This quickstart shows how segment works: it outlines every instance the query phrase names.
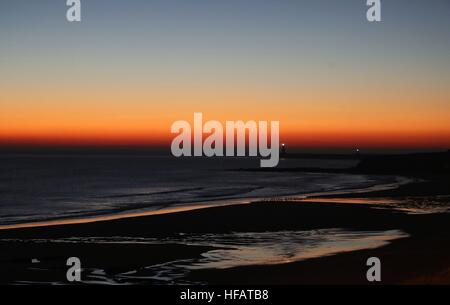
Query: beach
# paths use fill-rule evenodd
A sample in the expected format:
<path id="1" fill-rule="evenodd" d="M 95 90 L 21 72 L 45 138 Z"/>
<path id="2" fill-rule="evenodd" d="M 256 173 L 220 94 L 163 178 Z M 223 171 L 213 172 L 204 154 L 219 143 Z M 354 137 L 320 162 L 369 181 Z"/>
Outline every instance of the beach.
<path id="1" fill-rule="evenodd" d="M 450 285 L 450 0 L 412 1 L 355 0 L 265 1 L 107 0 L 33 1 L 0 1 L 0 280 L 0 287 L 6 286 L 16 303 L 19 296 L 28 295 L 37 303 L 36 291 L 63 304 L 79 295 L 81 302 L 92 301 L 86 290 L 102 299 L 120 294 L 126 303 L 139 295 L 123 289 L 142 289 L 144 302 L 194 304 L 292 303 L 341 296 L 363 303 L 380 294 L 377 286 L 402 285 Z M 361 297 L 355 296 L 352 285 L 371 286 Z M 350 286 L 332 291 L 324 286 L 313 292 L 307 285 Z M 395 288 L 403 297 L 411 293 Z M 53 293 L 61 287 L 62 299 Z"/>
<path id="2" fill-rule="evenodd" d="M 443 175 L 424 182 L 401 186 L 396 189 L 363 194 L 341 195 L 339 202 L 329 196 L 314 198 L 313 202 L 304 201 L 276 200 L 254 202 L 247 204 L 214 207 L 166 214 L 123 218 L 86 223 L 0 230 L 0 252 L 1 284 L 24 283 L 30 284 L 65 283 L 66 259 L 73 256 L 80 258 L 84 274 L 83 283 L 88 284 L 266 284 L 366 284 L 367 258 L 374 256 L 380 258 L 382 265 L 382 284 L 450 284 L 450 215 L 444 212 L 418 211 L 384 204 L 382 199 L 377 203 L 364 204 L 364 199 L 379 198 L 400 200 L 413 189 L 432 200 L 437 196 L 442 200 L 448 200 L 448 176 Z M 350 197 L 359 197 L 357 203 Z"/>

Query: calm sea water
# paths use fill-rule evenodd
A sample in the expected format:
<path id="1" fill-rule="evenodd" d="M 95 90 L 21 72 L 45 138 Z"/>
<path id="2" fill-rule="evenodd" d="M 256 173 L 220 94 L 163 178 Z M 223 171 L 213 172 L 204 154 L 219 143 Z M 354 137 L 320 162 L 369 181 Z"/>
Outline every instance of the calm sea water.
<path id="1" fill-rule="evenodd" d="M 293 173 L 238 171 L 234 169 L 258 167 L 260 160 L 245 158 L 222 159 L 191 158 L 179 159 L 171 157 L 153 156 L 64 156 L 0 156 L 0 225 L 73 217 L 81 217 L 144 209 L 158 209 L 173 205 L 206 202 L 212 202 L 242 198 L 263 198 L 370 186 L 379 183 L 383 178 L 374 176 L 316 173 Z M 280 167 L 348 167 L 354 165 L 353 161 L 319 160 L 290 160 L 280 160 Z"/>

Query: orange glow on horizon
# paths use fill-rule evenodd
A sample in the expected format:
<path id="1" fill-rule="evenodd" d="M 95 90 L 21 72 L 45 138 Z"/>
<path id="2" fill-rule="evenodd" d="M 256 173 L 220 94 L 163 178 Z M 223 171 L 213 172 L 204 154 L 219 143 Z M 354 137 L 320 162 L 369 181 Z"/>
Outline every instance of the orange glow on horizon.
<path id="1" fill-rule="evenodd" d="M 325 148 L 329 147 L 417 148 L 450 148 L 449 104 L 445 92 L 436 92 L 432 95 L 421 92 L 410 92 L 406 95 L 402 93 L 382 92 L 376 97 L 367 97 L 365 92 L 353 91 L 351 95 L 344 90 L 329 92 L 300 92 L 285 90 L 249 88 L 206 88 L 202 89 L 182 88 L 178 91 L 159 88 L 154 90 L 122 88 L 109 90 L 101 89 L 72 94 L 64 89 L 50 90 L 32 88 L 28 90 L 12 90 L 0 92 L 0 146 L 26 145 L 91 146 L 169 146 L 174 136 L 169 132 L 173 121 L 184 120 L 193 123 L 193 112 L 202 112 L 204 121 L 217 120 L 223 123 L 228 120 L 251 120 L 280 121 L 280 140 L 290 147 Z M 434 101 L 434 106 L 421 102 L 427 98 Z"/>
<path id="2" fill-rule="evenodd" d="M 361 131 L 357 132 L 351 130 L 336 132 L 324 130 L 320 131 L 308 130 L 301 132 L 293 130 L 281 130 L 280 137 L 281 142 L 287 143 L 288 147 L 304 148 L 352 148 L 356 147 L 365 148 L 433 148 L 448 149 L 450 145 L 450 133 L 446 132 L 439 133 L 423 132 L 388 132 Z M 0 133 L 0 146 L 65 146 L 69 147 L 84 146 L 116 146 L 169 147 L 170 143 L 175 135 L 171 134 L 169 130 L 152 130 L 134 132 L 116 131 L 112 130 L 105 132 L 86 131 L 77 133 L 68 131 L 64 132 L 21 133 L 11 134 Z M 205 133 L 204 138 L 208 137 Z"/>

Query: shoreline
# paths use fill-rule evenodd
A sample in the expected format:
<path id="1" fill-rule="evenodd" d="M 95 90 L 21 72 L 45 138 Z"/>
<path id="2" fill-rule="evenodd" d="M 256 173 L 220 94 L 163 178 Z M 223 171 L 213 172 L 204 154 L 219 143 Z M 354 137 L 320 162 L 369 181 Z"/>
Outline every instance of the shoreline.
<path id="1" fill-rule="evenodd" d="M 189 245 L 162 241 L 175 236 L 182 239 L 187 233 L 201 236 L 205 234 L 221 234 L 227 232 L 268 232 L 306 230 L 312 232 L 326 228 L 343 228 L 349 231 L 371 232 L 376 231 L 401 230 L 409 235 L 377 248 L 345 252 L 286 263 L 240 266 L 223 269 L 190 270 L 183 280 L 175 283 L 246 284 L 365 284 L 366 258 L 377 255 L 383 262 L 383 284 L 416 283 L 450 283 L 450 277 L 447 273 L 450 269 L 450 240 L 448 232 L 450 221 L 450 214 L 409 215 L 398 211 L 378 209 L 373 206 L 323 203 L 266 203 L 262 202 L 249 205 L 217 207 L 179 213 L 132 218 L 84 224 L 11 230 L 0 232 L 0 268 L 7 271 L 0 274 L 0 283 L 9 283 L 27 279 L 34 283 L 63 282 L 66 267 L 65 260 L 72 256 L 80 257 L 86 270 L 102 270 L 106 278 L 114 278 L 121 273 L 135 270 L 146 271 L 149 266 L 157 266 L 172 261 L 191 260 L 202 257 L 206 252 L 219 250 L 213 245 L 206 247 L 193 244 Z M 155 244 L 113 242 L 109 243 L 83 242 L 60 243 L 58 239 L 76 237 L 88 239 L 94 236 L 112 237 L 125 236 L 140 238 L 156 238 Z M 143 277 L 141 284 L 159 284 L 156 280 Z M 38 258 L 40 271 L 35 270 L 31 258 Z"/>
<path id="2" fill-rule="evenodd" d="M 208 246 L 174 241 L 174 237 L 182 240 L 193 234 L 197 236 L 211 235 L 218 236 L 232 232 L 243 232 L 252 235 L 265 232 L 291 232 L 302 231 L 315 232 L 325 229 L 339 228 L 351 232 L 384 232 L 395 230 L 405 233 L 409 237 L 402 237 L 377 248 L 356 250 L 283 263 L 236 266 L 224 269 L 210 268 L 188 271 L 182 278 L 164 279 L 164 284 L 190 284 L 194 283 L 271 285 L 290 284 L 369 284 L 365 278 L 367 257 L 378 256 L 382 262 L 382 284 L 450 284 L 450 213 L 410 214 L 378 204 L 347 204 L 343 195 L 343 203 L 326 202 L 326 197 L 316 202 L 282 201 L 265 201 L 246 204 L 211 207 L 174 213 L 115 219 L 79 224 L 0 230 L 0 268 L 7 271 L 0 274 L 0 283 L 7 284 L 23 282 L 25 278 L 30 283 L 58 283 L 67 284 L 64 279 L 66 269 L 65 258 L 73 256 L 80 257 L 86 272 L 98 280 L 86 280 L 86 284 L 104 284 L 111 280 L 116 284 L 161 284 L 161 281 L 147 274 L 163 267 L 169 262 L 190 261 L 204 257 L 205 253 L 216 253 L 220 248 L 212 243 Z M 441 183 L 423 182 L 401 186 L 397 189 L 376 191 L 376 195 L 386 198 L 401 196 L 413 189 L 420 191 L 428 190 L 427 197 L 448 192 L 448 179 L 440 179 Z M 72 238 L 86 240 L 93 237 L 111 238 L 113 242 L 57 242 L 62 239 Z M 120 236 L 132 238 L 154 240 L 153 244 L 117 241 Z M 121 274 L 130 272 L 143 276 L 133 279 Z M 39 259 L 39 269 L 30 261 L 34 258 Z M 367 199 L 374 193 L 366 193 Z"/>
<path id="3" fill-rule="evenodd" d="M 176 204 L 160 208 L 153 208 L 149 207 L 136 210 L 134 209 L 108 213 L 103 214 L 87 215 L 80 217 L 65 217 L 46 220 L 0 225 L 0 231 L 7 230 L 24 228 L 43 227 L 88 223 L 138 217 L 167 214 L 196 210 L 200 209 L 234 205 L 249 204 L 262 201 L 273 201 L 286 200 L 291 201 L 304 200 L 310 198 L 333 196 L 337 195 L 342 196 L 350 196 L 358 194 L 367 194 L 376 191 L 381 191 L 395 189 L 405 184 L 412 183 L 413 179 L 397 175 L 387 175 L 401 181 L 387 183 L 385 181 L 366 187 L 344 188 L 331 191 L 322 190 L 308 193 L 301 193 L 283 196 L 255 197 L 247 197 L 227 199 L 221 199 L 201 202 Z"/>

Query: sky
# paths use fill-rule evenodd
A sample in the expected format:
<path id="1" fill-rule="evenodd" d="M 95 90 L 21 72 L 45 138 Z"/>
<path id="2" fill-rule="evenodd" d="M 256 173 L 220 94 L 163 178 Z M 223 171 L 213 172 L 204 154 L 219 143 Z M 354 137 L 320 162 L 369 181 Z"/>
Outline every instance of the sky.
<path id="1" fill-rule="evenodd" d="M 450 0 L 382 0 L 382 23 L 367 23 L 365 0 L 229 0 L 225 1 L 213 0 L 82 0 L 81 23 L 66 22 L 66 5 L 64 0 L 0 0 L 0 145 L 139 145 L 168 146 L 173 137 L 170 132 L 171 123 L 178 120 L 193 121 L 193 112 L 202 112 L 205 120 L 280 120 L 280 139 L 292 147 L 426 148 L 431 149 L 450 148 Z"/>

